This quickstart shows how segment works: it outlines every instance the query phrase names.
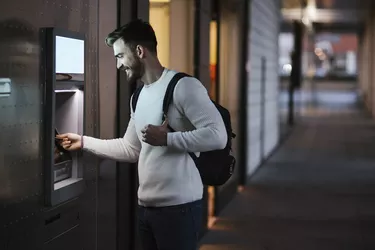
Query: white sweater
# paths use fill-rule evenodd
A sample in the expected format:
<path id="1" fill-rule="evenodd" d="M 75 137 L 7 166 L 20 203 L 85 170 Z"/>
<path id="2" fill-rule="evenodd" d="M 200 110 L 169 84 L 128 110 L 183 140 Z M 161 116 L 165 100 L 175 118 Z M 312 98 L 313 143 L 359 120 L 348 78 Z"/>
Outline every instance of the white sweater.
<path id="1" fill-rule="evenodd" d="M 168 206 L 186 203 L 202 199 L 203 185 L 198 171 L 188 152 L 201 152 L 221 149 L 225 147 L 227 140 L 227 135 L 223 121 L 217 109 L 211 101 L 205 88 L 200 81 L 192 77 L 185 77 L 178 82 L 174 91 L 173 101 L 169 108 L 168 117 L 170 126 L 178 132 L 170 132 L 167 136 L 167 147 L 155 147 L 142 141 L 141 129 L 149 124 L 162 125 L 162 107 L 164 95 L 169 82 L 176 72 L 171 70 L 165 69 L 157 81 L 144 87 L 139 96 L 135 113 L 132 112 L 128 127 L 123 138 L 104 140 L 83 136 L 84 149 L 99 156 L 125 162 L 138 162 L 139 181 L 140 185 L 138 191 L 139 204 L 145 206 Z"/>

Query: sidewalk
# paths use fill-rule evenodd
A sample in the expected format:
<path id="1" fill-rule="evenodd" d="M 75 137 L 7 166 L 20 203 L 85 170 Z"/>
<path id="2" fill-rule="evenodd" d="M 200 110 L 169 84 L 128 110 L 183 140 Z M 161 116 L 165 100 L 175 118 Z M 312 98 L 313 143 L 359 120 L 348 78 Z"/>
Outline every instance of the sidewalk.
<path id="1" fill-rule="evenodd" d="M 201 250 L 348 250 L 375 249 L 375 123 L 353 104 L 347 103 L 343 106 L 337 99 L 331 106 L 328 101 L 322 105 L 304 110 L 304 120 L 298 124 L 290 136 L 273 156 L 257 171 L 244 191 L 238 194 L 220 215 L 215 226 L 202 240 Z M 340 93 L 336 98 L 341 98 Z"/>

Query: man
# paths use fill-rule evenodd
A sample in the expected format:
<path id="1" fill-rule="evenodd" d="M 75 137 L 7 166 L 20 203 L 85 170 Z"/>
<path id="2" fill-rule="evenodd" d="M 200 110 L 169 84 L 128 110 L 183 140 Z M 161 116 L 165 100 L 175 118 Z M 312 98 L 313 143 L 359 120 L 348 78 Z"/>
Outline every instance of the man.
<path id="1" fill-rule="evenodd" d="M 186 77 L 179 80 L 174 91 L 173 102 L 169 109 L 168 116 L 162 124 L 162 105 L 165 92 L 169 82 L 176 72 L 165 68 L 160 64 L 157 55 L 157 43 L 154 31 L 149 24 L 140 20 L 135 20 L 111 32 L 106 39 L 106 44 L 113 48 L 114 54 L 117 59 L 117 68 L 125 72 L 130 83 L 140 79 L 145 84 L 139 96 L 136 111 L 132 110 L 130 119 L 127 129 L 123 138 L 108 140 L 103 140 L 69 133 L 58 136 L 63 140 L 63 146 L 69 150 L 75 150 L 82 149 L 102 157 L 129 162 L 138 162 L 139 180 L 140 185 L 138 191 L 139 207 L 138 222 L 140 239 L 144 250 L 196 250 L 201 223 L 203 186 L 200 175 L 188 152 L 200 152 L 223 149 L 227 141 L 227 135 L 223 121 L 219 113 L 209 98 L 206 88 L 194 77 Z M 175 130 L 181 132 L 169 132 L 168 124 Z"/>

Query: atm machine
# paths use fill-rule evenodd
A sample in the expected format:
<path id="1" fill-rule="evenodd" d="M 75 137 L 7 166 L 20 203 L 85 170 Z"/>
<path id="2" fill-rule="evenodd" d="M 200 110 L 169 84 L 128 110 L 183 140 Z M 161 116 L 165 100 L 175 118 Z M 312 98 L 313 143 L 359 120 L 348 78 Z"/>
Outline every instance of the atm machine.
<path id="1" fill-rule="evenodd" d="M 44 148 L 45 206 L 54 206 L 72 199 L 78 196 L 83 192 L 84 188 L 83 163 L 82 152 L 71 152 L 64 149 L 56 138 L 56 134 L 69 132 L 82 135 L 84 133 L 85 101 L 85 58 L 86 44 L 84 34 L 74 32 L 55 28 L 44 28 L 41 32 L 41 37 L 43 46 L 41 59 L 42 63 L 41 78 L 44 83 L 44 124 L 43 128 L 44 138 Z"/>

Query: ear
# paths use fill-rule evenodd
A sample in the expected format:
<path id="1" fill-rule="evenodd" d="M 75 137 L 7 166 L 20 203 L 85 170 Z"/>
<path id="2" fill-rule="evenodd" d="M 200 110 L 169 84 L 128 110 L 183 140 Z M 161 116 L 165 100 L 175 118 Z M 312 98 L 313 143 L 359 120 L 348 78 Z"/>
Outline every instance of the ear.
<path id="1" fill-rule="evenodd" d="M 143 59 L 145 56 L 145 52 L 146 52 L 144 47 L 140 45 L 137 45 L 136 50 L 136 54 L 137 54 L 139 58 Z"/>

